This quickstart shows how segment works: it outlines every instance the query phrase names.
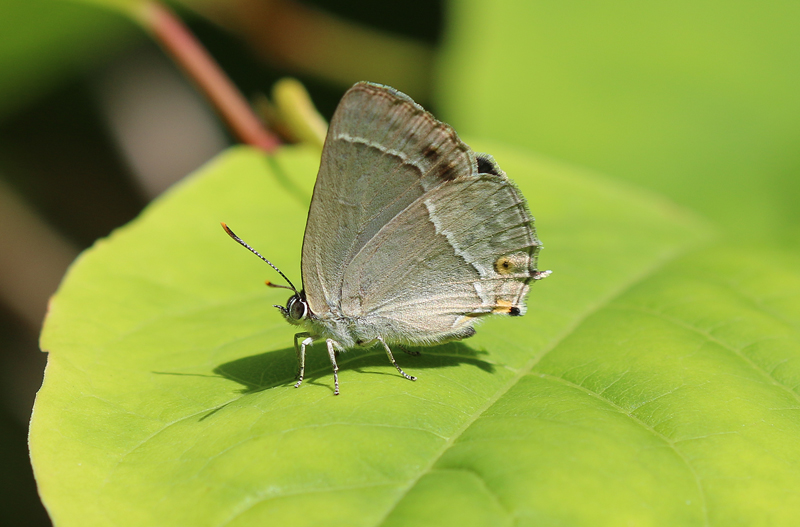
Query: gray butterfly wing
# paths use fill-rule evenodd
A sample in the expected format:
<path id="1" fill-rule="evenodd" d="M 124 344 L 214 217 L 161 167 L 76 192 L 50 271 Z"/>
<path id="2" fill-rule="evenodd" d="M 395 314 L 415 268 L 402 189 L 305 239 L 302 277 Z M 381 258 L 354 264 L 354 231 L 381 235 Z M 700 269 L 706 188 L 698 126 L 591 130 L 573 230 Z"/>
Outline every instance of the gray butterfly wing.
<path id="1" fill-rule="evenodd" d="M 381 335 L 389 342 L 430 343 L 469 336 L 476 318 L 491 313 L 522 315 L 525 311 L 524 299 L 530 281 L 537 277 L 536 258 L 539 247 L 525 201 L 489 155 L 475 156 L 450 127 L 436 119 L 404 95 L 384 86 L 358 83 L 345 94 L 331 123 L 309 213 L 303 249 L 303 281 L 310 309 L 317 317 L 355 319 L 356 338 L 367 340 Z"/>
<path id="2" fill-rule="evenodd" d="M 319 317 L 341 315 L 341 300 L 345 273 L 357 253 L 389 222 L 424 194 L 445 180 L 464 174 L 475 174 L 477 167 L 474 154 L 458 137 L 451 128 L 441 123 L 405 95 L 390 88 L 368 83 L 358 83 L 344 95 L 331 121 L 312 198 L 304 239 L 302 258 L 302 277 L 307 300 L 312 313 Z"/>
<path id="3" fill-rule="evenodd" d="M 530 281 L 537 277 L 536 260 L 539 246 L 524 199 L 489 156 L 478 156 L 487 173 L 464 175 L 432 188 L 389 222 L 360 250 L 346 270 L 341 308 L 347 316 L 358 317 L 363 340 L 380 335 L 388 341 L 415 344 L 433 343 L 471 335 L 476 318 L 490 314 L 521 315 L 525 313 L 524 298 L 528 291 Z"/>

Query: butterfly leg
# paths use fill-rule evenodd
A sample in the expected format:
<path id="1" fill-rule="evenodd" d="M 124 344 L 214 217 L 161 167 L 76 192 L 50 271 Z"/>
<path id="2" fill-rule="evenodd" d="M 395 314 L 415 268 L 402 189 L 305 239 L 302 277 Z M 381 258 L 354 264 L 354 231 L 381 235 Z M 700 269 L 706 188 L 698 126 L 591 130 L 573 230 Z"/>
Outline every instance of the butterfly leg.
<path id="1" fill-rule="evenodd" d="M 409 375 L 404 372 L 399 366 L 396 362 L 389 347 L 386 343 L 382 337 L 376 337 L 384 347 L 388 357 L 399 373 L 407 379 L 413 381 L 417 380 L 417 378 Z"/>
<path id="2" fill-rule="evenodd" d="M 296 388 L 300 387 L 304 378 L 305 356 L 305 352 L 306 346 L 310 346 L 313 341 L 309 333 L 300 333 L 294 335 L 294 344 L 297 356 L 298 370 L 296 377 L 298 380 L 294 386 Z M 298 338 L 306 337 L 302 342 L 300 346 L 298 346 Z"/>
<path id="3" fill-rule="evenodd" d="M 339 344 L 330 338 L 326 341 L 329 354 L 333 369 L 335 386 L 334 395 L 339 395 L 338 366 L 336 362 L 336 351 L 335 346 Z"/>

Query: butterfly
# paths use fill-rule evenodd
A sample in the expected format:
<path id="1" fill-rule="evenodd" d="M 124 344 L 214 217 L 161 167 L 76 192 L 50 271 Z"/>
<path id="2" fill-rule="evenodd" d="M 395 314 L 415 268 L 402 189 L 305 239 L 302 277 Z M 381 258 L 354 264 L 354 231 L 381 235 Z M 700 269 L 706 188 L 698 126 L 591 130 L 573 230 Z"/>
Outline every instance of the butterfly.
<path id="1" fill-rule="evenodd" d="M 474 336 L 476 322 L 488 315 L 524 316 L 529 285 L 551 274 L 537 269 L 537 255 L 541 248 L 525 199 L 490 155 L 473 152 L 448 124 L 440 122 L 408 96 L 388 86 L 359 81 L 345 93 L 333 115 L 326 138 L 305 231 L 301 261 L 303 288 L 298 290 L 279 269 L 222 224 L 228 235 L 272 266 L 290 285 L 283 287 L 294 291 L 285 306 L 276 306 L 288 322 L 304 329 L 293 337 L 298 360 L 297 388 L 304 380 L 306 349 L 316 340 L 325 340 L 334 375 L 335 395 L 339 394 L 337 354 L 352 348 L 380 345 L 398 372 L 408 380 L 417 380 L 399 368 L 390 346 L 429 346 Z"/>

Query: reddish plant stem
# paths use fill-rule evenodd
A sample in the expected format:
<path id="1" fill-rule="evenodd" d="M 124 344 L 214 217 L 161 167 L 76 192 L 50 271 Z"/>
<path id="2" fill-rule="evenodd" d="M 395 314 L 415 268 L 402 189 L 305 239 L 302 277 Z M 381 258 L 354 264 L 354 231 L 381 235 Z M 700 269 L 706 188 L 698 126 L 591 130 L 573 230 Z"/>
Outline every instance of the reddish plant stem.
<path id="1" fill-rule="evenodd" d="M 280 145 L 279 139 L 263 127 L 245 98 L 205 49 L 177 16 L 166 6 L 156 1 L 152 1 L 144 4 L 138 14 L 138 18 L 155 39 L 172 58 L 179 64 L 204 93 L 235 135 L 243 142 L 271 153 Z"/>

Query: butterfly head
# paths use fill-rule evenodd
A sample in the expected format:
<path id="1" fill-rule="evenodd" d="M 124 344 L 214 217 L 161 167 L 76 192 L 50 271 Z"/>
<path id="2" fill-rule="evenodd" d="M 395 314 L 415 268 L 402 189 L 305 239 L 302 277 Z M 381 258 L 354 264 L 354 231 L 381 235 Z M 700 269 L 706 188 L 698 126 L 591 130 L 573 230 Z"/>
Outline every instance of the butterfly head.
<path id="1" fill-rule="evenodd" d="M 278 308 L 288 322 L 294 325 L 299 325 L 301 321 L 307 318 L 310 312 L 304 291 L 300 291 L 291 296 L 288 300 L 286 306 L 276 305 L 274 307 Z"/>

